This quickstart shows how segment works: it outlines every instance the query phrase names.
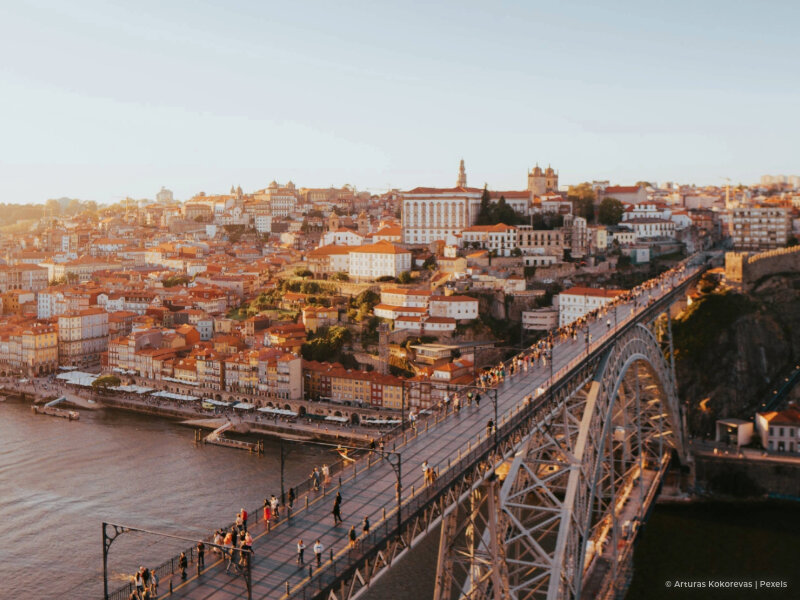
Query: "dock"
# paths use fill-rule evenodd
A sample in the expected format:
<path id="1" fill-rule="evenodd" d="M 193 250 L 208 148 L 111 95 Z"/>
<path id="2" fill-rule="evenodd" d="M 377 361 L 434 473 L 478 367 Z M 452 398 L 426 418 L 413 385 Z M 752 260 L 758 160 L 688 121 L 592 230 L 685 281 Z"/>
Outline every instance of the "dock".
<path id="1" fill-rule="evenodd" d="M 222 437 L 225 432 L 234 428 L 234 423 L 227 421 L 215 429 L 209 434 L 203 437 L 201 430 L 195 430 L 195 441 L 210 444 L 236 449 L 247 450 L 252 453 L 263 454 L 264 450 L 263 441 L 250 442 Z"/>
<path id="2" fill-rule="evenodd" d="M 63 418 L 70 420 L 77 420 L 81 417 L 78 411 L 60 408 L 59 409 L 56 405 L 67 400 L 66 397 L 62 396 L 43 405 L 34 404 L 32 407 L 33 412 L 37 414 L 43 414 L 56 417 Z"/>

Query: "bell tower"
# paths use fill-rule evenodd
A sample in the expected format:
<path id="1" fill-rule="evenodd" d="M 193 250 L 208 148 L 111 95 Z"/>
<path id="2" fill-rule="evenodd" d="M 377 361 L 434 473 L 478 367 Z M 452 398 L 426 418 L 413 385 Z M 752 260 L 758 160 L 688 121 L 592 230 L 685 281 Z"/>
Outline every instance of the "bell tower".
<path id="1" fill-rule="evenodd" d="M 466 187 L 467 183 L 464 160 L 461 158 L 458 177 L 456 187 Z"/>

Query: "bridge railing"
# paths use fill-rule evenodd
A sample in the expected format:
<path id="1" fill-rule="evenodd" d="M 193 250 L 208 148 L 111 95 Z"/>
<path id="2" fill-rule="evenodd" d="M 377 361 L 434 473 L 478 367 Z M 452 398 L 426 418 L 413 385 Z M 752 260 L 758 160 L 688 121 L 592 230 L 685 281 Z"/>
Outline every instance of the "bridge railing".
<path id="1" fill-rule="evenodd" d="M 344 548 L 337 552 L 317 570 L 310 566 L 307 575 L 300 577 L 294 583 L 288 579 L 288 593 L 281 598 L 308 598 L 333 585 L 343 577 L 347 577 L 373 557 L 392 538 L 398 536 L 396 508 L 379 521 L 375 525 L 366 536 L 362 536 L 354 549 Z M 401 504 L 401 527 L 405 528 L 420 512 L 437 500 L 458 482 L 490 456 L 495 447 L 494 435 L 488 432 L 475 436 L 479 441 L 442 471 L 436 481 L 418 490 Z M 516 419 L 506 418 L 498 428 L 498 440 L 502 442 L 517 432 L 521 425 L 530 419 L 543 403 L 525 405 L 517 405 L 516 409 L 508 412 L 508 417 L 516 412 Z"/>

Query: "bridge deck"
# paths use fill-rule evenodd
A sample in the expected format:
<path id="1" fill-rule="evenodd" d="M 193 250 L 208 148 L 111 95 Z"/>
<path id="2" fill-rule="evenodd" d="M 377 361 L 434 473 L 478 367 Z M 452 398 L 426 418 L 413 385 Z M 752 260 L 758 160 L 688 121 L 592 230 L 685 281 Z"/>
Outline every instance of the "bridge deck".
<path id="1" fill-rule="evenodd" d="M 252 570 L 253 598 L 284 598 L 287 581 L 291 589 L 303 582 L 313 561 L 312 547 L 316 539 L 320 539 L 325 548 L 322 559 L 329 559 L 331 549 L 335 555 L 347 551 L 347 534 L 352 524 L 360 535 L 362 518 L 367 515 L 374 529 L 382 524 L 384 508 L 387 520 L 396 519 L 395 473 L 386 461 L 377 461 L 368 469 L 364 460 L 358 463 L 358 476 L 344 481 L 341 488 L 343 524 L 335 528 L 331 512 L 337 486 L 326 492 L 310 493 L 308 509 L 303 509 L 306 500 L 301 497 L 296 501 L 294 514 L 290 521 L 283 520 L 266 533 L 263 522 L 251 523 L 250 530 L 254 538 Z M 484 393 L 480 407 L 465 407 L 457 414 L 452 413 L 397 447 L 402 456 L 403 501 L 408 500 L 413 486 L 416 493 L 423 487 L 422 462 L 427 460 L 430 466 L 445 471 L 449 459 L 455 460 L 470 441 L 474 444 L 477 436 L 485 435 L 486 422 L 494 418 L 494 409 L 488 393 Z M 226 574 L 224 564 L 212 554 L 206 558 L 207 567 L 198 578 L 191 565 L 189 571 L 191 575 L 184 583 L 178 578 L 173 579 L 175 597 L 210 600 L 227 600 L 246 598 L 245 584 L 240 576 Z M 525 395 L 548 385 L 550 365 L 537 367 L 508 379 L 498 387 L 498 412 L 501 416 L 517 407 Z M 554 352 L 554 379 L 558 379 L 559 372 L 571 368 L 586 356 L 586 343 L 581 333 L 577 339 L 557 342 Z M 657 288 L 643 293 L 634 312 L 632 304 L 618 307 L 618 327 L 637 317 L 650 298 L 658 298 L 668 291 Z M 611 328 L 601 319 L 591 324 L 592 347 L 596 347 L 615 331 L 613 313 Z M 306 544 L 304 567 L 296 565 L 296 543 L 300 538 Z M 162 593 L 169 582 L 161 581 Z M 323 560 L 322 569 L 326 568 L 327 560 Z"/>

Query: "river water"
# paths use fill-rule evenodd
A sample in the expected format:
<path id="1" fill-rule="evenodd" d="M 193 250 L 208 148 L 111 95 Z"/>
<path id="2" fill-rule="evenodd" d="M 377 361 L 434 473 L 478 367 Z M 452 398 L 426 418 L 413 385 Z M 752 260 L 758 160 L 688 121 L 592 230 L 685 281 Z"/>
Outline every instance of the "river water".
<path id="1" fill-rule="evenodd" d="M 0 599 L 102 598 L 102 560 L 101 521 L 107 521 L 191 537 L 203 535 L 233 521 L 240 507 L 251 511 L 262 504 L 265 497 L 280 492 L 279 446 L 266 440 L 266 455 L 260 458 L 247 452 L 213 446 L 195 447 L 191 429 L 163 419 L 111 410 L 81 411 L 80 422 L 33 414 L 27 404 L 9 399 L 0 406 Z M 110 553 L 111 590 L 116 589 L 139 564 L 154 566 L 192 544 L 133 533 L 126 533 L 113 543 Z M 287 454 L 285 479 L 287 486 L 305 479 L 314 466 L 331 460 L 330 452 L 319 447 L 295 444 Z"/>
<path id="2" fill-rule="evenodd" d="M 164 419 L 109 410 L 83 411 L 77 423 L 31 413 L 27 404 L 10 400 L 0 405 L 0 599 L 102 598 L 101 522 L 106 520 L 195 538 L 230 522 L 241 507 L 253 510 L 271 493 L 279 494 L 279 448 L 267 440 L 265 458 L 215 446 L 197 447 L 192 443 L 192 430 Z M 771 502 L 767 503 L 703 503 L 675 506 L 657 504 L 636 549 L 634 577 L 628 599 L 725 598 L 800 598 L 800 527 L 800 504 Z M 438 539 L 435 532 L 410 556 L 381 578 L 368 595 L 368 600 L 423 599 L 432 597 Z M 127 532 L 112 544 L 110 557 L 113 590 L 140 564 L 154 566 L 185 548 L 187 543 Z M 787 581 L 788 588 L 756 592 L 668 589 L 666 580 L 715 579 L 777 579 Z M 331 459 L 330 452 L 315 446 L 292 445 L 286 464 L 286 485 L 303 480 L 313 467 Z"/>

